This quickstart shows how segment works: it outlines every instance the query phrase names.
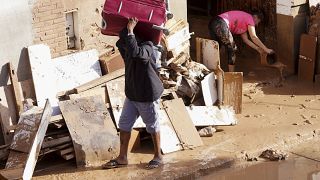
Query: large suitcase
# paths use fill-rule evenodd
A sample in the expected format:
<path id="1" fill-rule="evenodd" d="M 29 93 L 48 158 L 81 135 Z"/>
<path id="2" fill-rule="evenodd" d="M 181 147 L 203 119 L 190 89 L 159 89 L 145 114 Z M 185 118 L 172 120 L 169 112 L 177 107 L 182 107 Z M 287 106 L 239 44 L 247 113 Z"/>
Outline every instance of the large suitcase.
<path id="1" fill-rule="evenodd" d="M 152 40 L 155 44 L 159 44 L 163 32 L 153 26 L 161 26 L 165 23 L 166 17 L 166 4 L 164 0 L 106 0 L 102 14 L 103 20 L 101 32 L 105 35 L 118 35 L 121 30 L 126 26 L 128 22 L 128 18 L 135 17 L 139 19 L 139 23 L 137 25 L 135 29 L 135 34 L 144 40 Z"/>

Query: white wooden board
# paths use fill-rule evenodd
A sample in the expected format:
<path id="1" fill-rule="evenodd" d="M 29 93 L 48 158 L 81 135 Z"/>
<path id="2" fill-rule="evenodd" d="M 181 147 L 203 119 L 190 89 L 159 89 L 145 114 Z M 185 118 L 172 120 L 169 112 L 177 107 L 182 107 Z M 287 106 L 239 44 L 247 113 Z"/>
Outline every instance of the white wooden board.
<path id="1" fill-rule="evenodd" d="M 233 125 L 237 124 L 237 118 L 236 118 L 234 110 L 230 107 L 228 107 L 222 106 L 220 110 L 217 106 L 193 106 L 191 107 L 187 107 L 187 110 L 191 118 L 194 125 L 199 127 L 202 126 L 216 126 L 229 125 Z"/>
<path id="2" fill-rule="evenodd" d="M 37 101 L 37 105 L 42 108 L 45 106 L 46 100 L 48 98 L 50 102 L 52 107 L 53 107 L 53 111 L 56 111 L 57 103 L 56 95 L 57 91 L 55 77 L 54 75 L 53 62 L 51 58 L 50 48 L 48 46 L 41 44 L 37 45 L 33 45 L 28 47 L 29 60 L 31 68 Z"/>
<path id="3" fill-rule="evenodd" d="M 168 51 L 169 50 L 175 49 L 178 46 L 182 44 L 186 41 L 187 41 L 191 38 L 189 30 L 189 25 L 186 23 L 184 27 L 181 29 L 175 32 L 174 34 L 170 34 L 170 35 L 166 37 Z"/>
<path id="4" fill-rule="evenodd" d="M 213 40 L 205 39 L 201 39 L 201 47 L 203 59 L 203 63 L 208 69 L 213 70 L 217 69 L 217 68 L 220 63 L 220 57 L 219 46 L 218 42 L 217 42 Z"/>
<path id="5" fill-rule="evenodd" d="M 28 46 L 29 57 L 33 80 L 36 94 L 37 102 L 39 107 L 44 107 L 45 100 L 49 99 L 52 105 L 53 111 L 53 115 L 61 114 L 58 104 L 58 99 L 56 98 L 56 94 L 62 91 L 70 90 L 71 89 L 95 79 L 99 78 L 101 75 L 101 71 L 99 61 L 99 56 L 97 50 L 91 50 L 77 53 L 53 59 L 51 59 L 50 48 L 42 44 L 38 45 Z"/>
<path id="6" fill-rule="evenodd" d="M 215 81 L 215 74 L 212 72 L 204 78 L 201 82 L 202 91 L 204 99 L 205 105 L 208 106 L 212 106 L 216 102 L 218 98 L 217 93 L 217 87 Z"/>
<path id="7" fill-rule="evenodd" d="M 57 89 L 59 92 L 69 90 L 74 88 L 85 83 L 98 78 L 102 75 L 100 66 L 99 61 L 99 55 L 97 50 L 88 50 L 90 51 L 81 52 L 73 54 L 66 56 L 56 58 L 52 60 L 54 63 L 54 73 L 57 78 Z"/>

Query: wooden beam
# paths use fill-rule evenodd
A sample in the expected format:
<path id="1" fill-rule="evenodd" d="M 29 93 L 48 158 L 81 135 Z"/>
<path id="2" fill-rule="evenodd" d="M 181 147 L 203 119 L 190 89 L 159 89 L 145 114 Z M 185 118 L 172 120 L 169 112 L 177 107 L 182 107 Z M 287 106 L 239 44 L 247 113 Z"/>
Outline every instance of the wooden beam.
<path id="1" fill-rule="evenodd" d="M 10 61 L 7 65 L 10 78 L 11 83 L 13 88 L 13 92 L 15 103 L 17 119 L 16 123 L 17 121 L 18 123 L 19 115 L 23 110 L 23 106 L 21 94 L 20 85 L 19 86 L 17 75 L 12 63 Z"/>
<path id="2" fill-rule="evenodd" d="M 62 156 L 65 160 L 69 160 L 75 158 L 75 153 L 74 152 L 72 153 L 66 154 Z"/>
<path id="3" fill-rule="evenodd" d="M 56 146 L 67 143 L 71 142 L 72 140 L 70 136 L 66 136 L 61 138 L 55 139 L 48 141 L 43 142 L 42 147 L 43 148 L 47 148 Z"/>
<path id="4" fill-rule="evenodd" d="M 125 74 L 125 69 L 123 68 L 118 70 L 117 70 L 101 77 L 97 79 L 84 84 L 75 88 L 73 92 L 77 94 L 78 94 L 85 91 L 100 85 L 105 84 L 105 83 L 122 76 Z"/>
<path id="5" fill-rule="evenodd" d="M 74 148 L 73 147 L 69 147 L 69 148 L 59 150 L 58 153 L 61 157 L 62 156 L 66 154 L 73 153 L 74 152 Z"/>

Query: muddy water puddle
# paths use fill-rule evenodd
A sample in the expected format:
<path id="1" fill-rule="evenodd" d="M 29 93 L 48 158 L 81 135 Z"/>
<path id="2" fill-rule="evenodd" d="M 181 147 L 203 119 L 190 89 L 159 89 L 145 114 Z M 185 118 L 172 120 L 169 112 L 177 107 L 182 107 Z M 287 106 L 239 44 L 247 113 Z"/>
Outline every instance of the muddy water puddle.
<path id="1" fill-rule="evenodd" d="M 302 157 L 294 157 L 288 160 L 279 162 L 264 162 L 244 168 L 225 169 L 201 178 L 201 180 L 320 180 L 320 161 L 307 159 Z"/>

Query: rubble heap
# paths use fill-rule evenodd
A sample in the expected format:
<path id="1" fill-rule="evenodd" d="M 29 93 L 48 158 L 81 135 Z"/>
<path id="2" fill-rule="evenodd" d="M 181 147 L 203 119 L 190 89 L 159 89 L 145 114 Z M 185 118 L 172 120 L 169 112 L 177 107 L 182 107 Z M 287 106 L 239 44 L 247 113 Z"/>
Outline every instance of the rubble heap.
<path id="1" fill-rule="evenodd" d="M 312 6 L 310 9 L 310 22 L 308 34 L 318 37 L 316 36 L 320 36 L 320 4 L 319 2 L 316 6 Z"/>

